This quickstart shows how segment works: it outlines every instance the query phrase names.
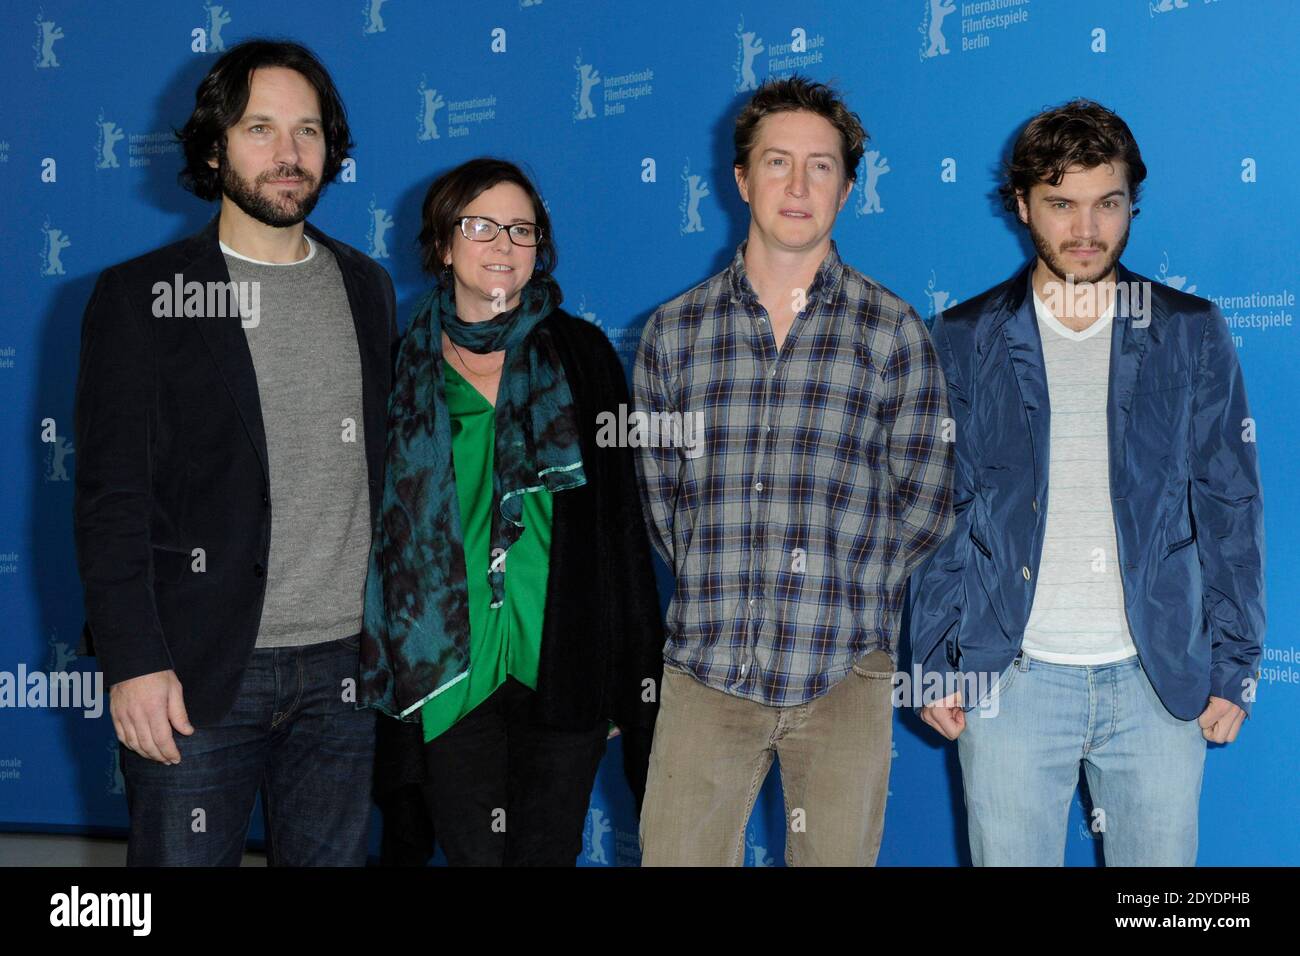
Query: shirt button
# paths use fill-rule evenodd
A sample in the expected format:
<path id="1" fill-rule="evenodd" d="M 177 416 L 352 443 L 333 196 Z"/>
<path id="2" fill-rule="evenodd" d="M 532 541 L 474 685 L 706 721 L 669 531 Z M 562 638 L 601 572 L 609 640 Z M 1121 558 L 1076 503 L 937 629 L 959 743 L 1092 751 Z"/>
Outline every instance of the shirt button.
<path id="1" fill-rule="evenodd" d="M 763 489 L 763 484 L 761 481 L 757 481 L 754 486 L 755 490 L 761 492 Z"/>
<path id="2" fill-rule="evenodd" d="M 1022 566 L 1022 575 L 1026 581 L 1030 580 L 1031 576 L 1030 569 L 1026 566 Z"/>
<path id="3" fill-rule="evenodd" d="M 1032 501 L 1032 507 L 1035 512 L 1039 511 L 1038 510 L 1038 502 L 1036 498 Z"/>
<path id="4" fill-rule="evenodd" d="M 754 606 L 756 603 L 756 599 L 751 598 L 747 601 L 750 606 Z"/>
<path id="5" fill-rule="evenodd" d="M 764 433 L 768 433 L 771 429 L 770 425 L 765 424 L 764 423 L 763 428 Z"/>

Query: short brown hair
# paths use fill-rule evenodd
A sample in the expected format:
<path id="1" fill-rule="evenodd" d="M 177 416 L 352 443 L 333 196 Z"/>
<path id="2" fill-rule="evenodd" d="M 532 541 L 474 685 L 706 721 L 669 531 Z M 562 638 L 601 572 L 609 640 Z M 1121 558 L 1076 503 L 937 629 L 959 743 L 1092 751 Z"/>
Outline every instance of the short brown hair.
<path id="1" fill-rule="evenodd" d="M 513 183 L 527 194 L 533 206 L 536 223 L 541 231 L 533 277 L 550 281 L 557 262 L 557 252 L 552 233 L 550 218 L 538 190 L 519 166 L 506 160 L 488 157 L 479 157 L 468 161 L 437 177 L 427 190 L 422 206 L 422 228 L 418 238 L 421 249 L 421 264 L 426 273 L 443 281 L 447 279 L 442 257 L 451 246 L 458 219 L 467 205 L 489 188 L 504 182 Z"/>
<path id="2" fill-rule="evenodd" d="M 849 181 L 855 181 L 858 165 L 869 137 L 857 114 L 849 110 L 839 93 L 829 86 L 799 75 L 781 79 L 770 79 L 762 84 L 737 116 L 734 129 L 735 166 L 747 170 L 761 120 L 774 113 L 793 111 L 809 111 L 825 118 L 840 133 L 844 168 Z"/>
<path id="3" fill-rule="evenodd" d="M 1017 137 L 1010 158 L 1003 163 L 1003 181 L 998 191 L 1005 209 L 1013 215 L 1018 215 L 1018 196 L 1027 198 L 1031 187 L 1039 182 L 1058 187 L 1068 168 L 1076 166 L 1088 169 L 1122 160 L 1126 166 L 1131 205 L 1136 206 L 1141 184 L 1147 175 L 1137 143 L 1127 124 L 1113 111 L 1091 100 L 1075 99 L 1061 106 L 1044 111 L 1030 120 Z"/>

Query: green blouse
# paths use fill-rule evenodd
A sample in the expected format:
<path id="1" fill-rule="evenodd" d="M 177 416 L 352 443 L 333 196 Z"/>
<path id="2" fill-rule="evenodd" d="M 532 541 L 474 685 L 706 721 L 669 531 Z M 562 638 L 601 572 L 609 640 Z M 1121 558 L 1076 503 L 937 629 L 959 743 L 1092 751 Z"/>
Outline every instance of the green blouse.
<path id="1" fill-rule="evenodd" d="M 552 493 L 545 489 L 524 495 L 522 535 L 509 549 L 503 606 L 492 609 L 488 574 L 493 495 L 495 407 L 444 359 L 445 400 L 451 420 L 452 450 L 465 554 L 470 628 L 470 664 L 467 676 L 421 706 L 424 741 L 435 739 L 480 704 L 511 676 L 532 689 L 536 689 L 546 601 L 552 521 Z"/>

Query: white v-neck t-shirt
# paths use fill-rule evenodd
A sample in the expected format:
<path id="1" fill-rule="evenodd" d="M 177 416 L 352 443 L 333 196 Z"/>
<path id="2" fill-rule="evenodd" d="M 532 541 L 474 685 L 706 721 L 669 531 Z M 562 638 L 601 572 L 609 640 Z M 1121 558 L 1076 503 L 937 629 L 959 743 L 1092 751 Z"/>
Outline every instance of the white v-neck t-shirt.
<path id="1" fill-rule="evenodd" d="M 1136 654 L 1124 610 L 1122 581 L 1110 492 L 1107 411 L 1113 307 L 1086 329 L 1076 332 L 1063 325 L 1034 293 L 1034 303 L 1042 343 L 1050 409 L 1050 450 L 1045 537 L 1033 602 L 1022 645 L 1025 655 L 1051 663 L 1093 665 L 1124 660 Z"/>

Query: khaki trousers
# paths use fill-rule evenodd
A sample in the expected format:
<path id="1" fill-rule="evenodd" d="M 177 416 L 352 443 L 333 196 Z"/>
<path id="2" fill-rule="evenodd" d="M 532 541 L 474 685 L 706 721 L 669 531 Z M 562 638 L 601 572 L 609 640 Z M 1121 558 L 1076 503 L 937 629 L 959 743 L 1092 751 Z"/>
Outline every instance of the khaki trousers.
<path id="1" fill-rule="evenodd" d="M 875 650 L 854 664 L 852 671 L 820 698 L 793 707 L 772 707 L 711 689 L 683 671 L 665 667 L 640 829 L 643 866 L 739 866 L 743 864 L 745 827 L 774 756 L 778 756 L 785 807 L 786 865 L 873 866 L 880 846 L 889 775 L 892 733 L 892 663 L 885 651 Z"/>

